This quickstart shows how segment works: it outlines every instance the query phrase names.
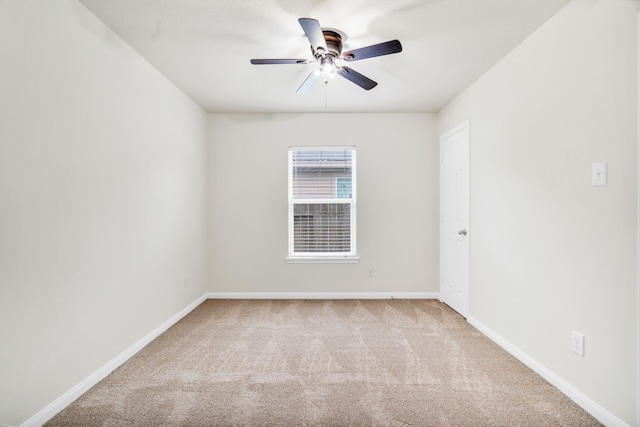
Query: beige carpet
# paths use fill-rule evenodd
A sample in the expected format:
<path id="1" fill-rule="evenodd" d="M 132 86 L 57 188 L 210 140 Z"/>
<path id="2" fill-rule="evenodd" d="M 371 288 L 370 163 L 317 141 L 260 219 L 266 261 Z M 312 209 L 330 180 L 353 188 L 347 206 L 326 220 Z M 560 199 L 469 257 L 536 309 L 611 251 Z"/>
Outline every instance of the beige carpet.
<path id="1" fill-rule="evenodd" d="M 46 426 L 426 426 L 591 426 L 599 423 L 559 391 L 481 334 L 450 308 L 434 300 L 208 300 L 51 420 Z"/>

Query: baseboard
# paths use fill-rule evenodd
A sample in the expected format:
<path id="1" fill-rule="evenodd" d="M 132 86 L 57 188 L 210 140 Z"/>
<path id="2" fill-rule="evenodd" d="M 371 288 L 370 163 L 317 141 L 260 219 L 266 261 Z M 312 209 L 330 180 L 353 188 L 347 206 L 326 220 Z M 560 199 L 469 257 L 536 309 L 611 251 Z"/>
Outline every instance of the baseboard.
<path id="1" fill-rule="evenodd" d="M 439 292 L 211 292 L 204 295 L 208 299 L 440 299 Z"/>
<path id="2" fill-rule="evenodd" d="M 561 391 L 598 420 L 606 426 L 613 427 L 629 427 L 629 425 L 608 411 L 567 382 L 534 359 L 526 353 L 473 317 L 469 316 L 468 322 L 477 329 L 501 347 L 519 360 Z"/>
<path id="3" fill-rule="evenodd" d="M 207 297 L 203 295 L 149 333 L 106 364 L 30 418 L 20 425 L 20 427 L 39 427 L 52 418 L 58 413 L 103 379 L 129 359 L 144 347 L 176 323 L 204 301 Z"/>

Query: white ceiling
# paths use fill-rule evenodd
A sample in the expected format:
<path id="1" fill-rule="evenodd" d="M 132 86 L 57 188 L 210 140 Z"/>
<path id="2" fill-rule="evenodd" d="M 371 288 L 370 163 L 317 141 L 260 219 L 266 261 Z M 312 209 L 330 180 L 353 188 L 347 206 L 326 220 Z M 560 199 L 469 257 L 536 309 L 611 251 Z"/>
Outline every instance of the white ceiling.
<path id="1" fill-rule="evenodd" d="M 196 102 L 209 112 L 436 112 L 496 63 L 566 4 L 570 0 L 79 0 L 94 14 Z M 338 29 L 347 36 L 343 51 L 396 39 L 401 41 L 404 50 L 400 53 L 349 63 L 351 68 L 378 82 L 378 86 L 368 92 L 340 76 L 331 80 L 327 87 L 321 82 L 305 95 L 296 94 L 296 90 L 317 64 L 297 65 L 250 65 L 251 58 L 312 58 L 309 43 L 297 20 L 301 17 L 317 19 L 324 28 Z"/>

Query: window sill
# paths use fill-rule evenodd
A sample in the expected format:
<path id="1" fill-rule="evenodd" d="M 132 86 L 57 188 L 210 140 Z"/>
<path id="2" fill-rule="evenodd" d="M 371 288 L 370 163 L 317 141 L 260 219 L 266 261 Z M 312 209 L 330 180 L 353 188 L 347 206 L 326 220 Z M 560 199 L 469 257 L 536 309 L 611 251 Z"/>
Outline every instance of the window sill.
<path id="1" fill-rule="evenodd" d="M 290 257 L 286 258 L 286 263 L 299 264 L 336 264 L 355 263 L 359 263 L 360 258 L 357 256 L 343 257 L 335 257 L 328 256 L 324 257 Z"/>

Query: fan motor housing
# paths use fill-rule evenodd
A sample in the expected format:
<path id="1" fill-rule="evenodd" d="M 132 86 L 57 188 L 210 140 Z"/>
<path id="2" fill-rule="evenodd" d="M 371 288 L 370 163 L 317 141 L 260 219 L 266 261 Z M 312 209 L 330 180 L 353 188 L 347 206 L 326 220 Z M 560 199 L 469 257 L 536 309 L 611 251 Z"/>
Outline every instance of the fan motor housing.
<path id="1" fill-rule="evenodd" d="M 328 54 L 335 58 L 339 58 L 341 54 L 343 45 L 342 44 L 342 39 L 341 35 L 334 31 L 330 30 L 323 30 L 324 37 L 326 41 L 327 47 L 329 51 Z"/>

